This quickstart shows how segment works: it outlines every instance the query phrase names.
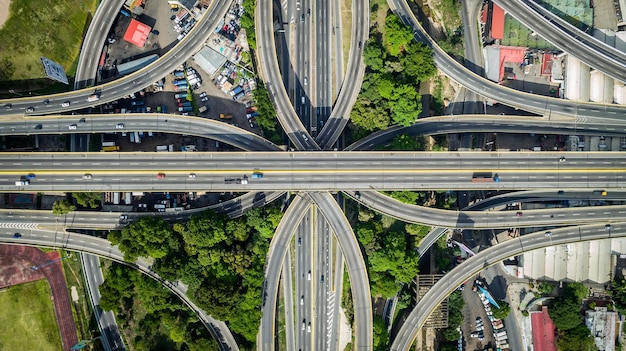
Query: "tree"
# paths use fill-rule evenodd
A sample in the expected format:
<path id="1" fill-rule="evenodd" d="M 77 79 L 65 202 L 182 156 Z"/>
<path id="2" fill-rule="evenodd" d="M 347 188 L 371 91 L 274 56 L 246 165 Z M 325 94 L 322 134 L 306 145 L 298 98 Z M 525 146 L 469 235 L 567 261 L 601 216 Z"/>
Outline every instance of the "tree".
<path id="1" fill-rule="evenodd" d="M 595 351 L 597 348 L 588 328 L 582 323 L 571 329 L 566 331 L 559 331 L 557 339 L 557 349 L 560 351 Z"/>
<path id="2" fill-rule="evenodd" d="M 79 192 L 77 193 L 72 193 L 72 196 L 78 205 L 94 209 L 100 207 L 102 197 L 102 193 L 94 192 Z"/>
<path id="3" fill-rule="evenodd" d="M 428 80 L 434 76 L 437 70 L 434 62 L 433 53 L 431 49 L 422 43 L 415 42 L 411 42 L 407 47 L 405 52 L 399 58 L 404 68 L 402 72 L 408 82 L 416 80 L 422 82 Z"/>
<path id="4" fill-rule="evenodd" d="M 389 335 L 383 319 L 380 315 L 375 315 L 373 322 L 373 351 L 387 351 L 387 346 L 389 339 Z"/>
<path id="5" fill-rule="evenodd" d="M 76 210 L 76 207 L 66 200 L 58 200 L 53 203 L 52 209 L 52 213 L 58 216 L 60 216 Z"/>
<path id="6" fill-rule="evenodd" d="M 383 66 L 385 51 L 380 42 L 376 41 L 370 41 L 363 49 L 364 63 L 368 66 L 369 70 L 376 72 L 380 72 L 382 70 Z"/>
<path id="7" fill-rule="evenodd" d="M 579 282 L 570 282 L 566 284 L 566 294 L 568 294 L 574 296 L 577 301 L 581 301 L 587 297 L 589 293 L 589 289 Z"/>
<path id="8" fill-rule="evenodd" d="M 550 317 L 558 329 L 563 331 L 575 328 L 582 324 L 582 316 L 580 313 L 580 304 L 574 297 L 568 296 L 560 297 L 555 299 L 552 307 L 548 310 Z"/>
<path id="9" fill-rule="evenodd" d="M 621 311 L 626 311 L 626 279 L 622 278 L 617 278 L 613 280 L 611 289 L 612 297 L 615 302 L 617 308 Z"/>
<path id="10" fill-rule="evenodd" d="M 401 202 L 407 204 L 415 205 L 420 196 L 419 193 L 413 191 L 409 191 L 405 190 L 406 191 L 393 191 L 390 195 L 392 198 Z"/>
<path id="11" fill-rule="evenodd" d="M 124 254 L 124 260 L 131 262 L 136 261 L 138 257 L 152 257 L 156 259 L 164 257 L 170 250 L 178 248 L 180 244 L 169 224 L 159 217 L 141 217 L 140 219 L 127 226 L 120 231 L 112 231 L 108 236 L 109 241 L 118 247 Z"/>
<path id="12" fill-rule="evenodd" d="M 397 15 L 389 15 L 385 21 L 385 41 L 387 49 L 390 55 L 397 57 L 407 46 L 413 39 L 413 33 L 411 29 L 403 23 Z"/>
<path id="13" fill-rule="evenodd" d="M 508 316 L 510 312 L 510 308 L 509 304 L 503 301 L 497 301 L 499 306 L 500 307 L 492 307 L 492 310 L 494 318 L 499 319 L 504 319 Z"/>
<path id="14" fill-rule="evenodd" d="M 431 231 L 431 227 L 418 224 L 414 224 L 413 223 L 405 225 L 405 229 L 406 233 L 414 237 L 414 241 L 417 243 L 418 242 L 422 239 Z"/>
<path id="15" fill-rule="evenodd" d="M 409 151 L 424 151 L 424 146 L 423 139 L 422 137 L 418 137 L 402 134 L 394 137 L 391 143 L 389 148 L 390 150 Z"/>

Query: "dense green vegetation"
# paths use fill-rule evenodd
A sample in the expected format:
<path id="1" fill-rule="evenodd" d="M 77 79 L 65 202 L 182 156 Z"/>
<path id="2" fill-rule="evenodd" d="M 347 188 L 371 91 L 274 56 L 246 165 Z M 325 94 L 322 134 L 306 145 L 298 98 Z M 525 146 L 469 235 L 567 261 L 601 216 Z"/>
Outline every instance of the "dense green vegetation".
<path id="1" fill-rule="evenodd" d="M 559 297 L 554 300 L 552 305 L 548 312 L 555 326 L 558 330 L 557 345 L 558 350 L 574 351 L 575 350 L 595 350 L 594 339 L 590 336 L 590 332 L 583 323 L 583 316 L 581 312 L 581 300 L 587 297 L 587 290 L 582 283 L 567 283 Z"/>
<path id="2" fill-rule="evenodd" d="M 380 315 L 375 315 L 373 319 L 373 351 L 388 351 L 389 334 L 386 327 L 384 320 Z"/>
<path id="3" fill-rule="evenodd" d="M 626 279 L 622 278 L 617 278 L 612 281 L 611 286 L 612 298 L 615 303 L 615 306 L 622 314 L 626 313 Z"/>
<path id="4" fill-rule="evenodd" d="M 263 269 L 270 240 L 282 216 L 279 208 L 275 206 L 268 206 L 248 211 L 245 217 L 234 219 L 208 211 L 196 216 L 192 216 L 186 224 L 177 223 L 172 226 L 157 217 L 144 217 L 121 230 L 112 232 L 108 237 L 111 242 L 119 246 L 127 261 L 134 261 L 139 257 L 151 257 L 155 259 L 152 269 L 164 279 L 171 281 L 180 280 L 189 285 L 188 295 L 196 303 L 214 317 L 228 323 L 231 331 L 244 339 L 239 341 L 244 350 L 253 348 L 261 316 L 261 290 L 264 278 Z"/>
<path id="5" fill-rule="evenodd" d="M 86 1 L 80 0 L 52 1 L 23 0 L 10 2 L 9 17 L 0 30 L 0 80 L 10 80 L 27 79 L 44 77 L 40 56 L 44 56 L 57 62 L 64 67 L 68 75 L 73 75 L 82 40 L 83 32 L 91 15 L 96 9 L 97 1 L 92 0 Z"/>
<path id="6" fill-rule="evenodd" d="M 79 192 L 77 193 L 72 193 L 72 196 L 76 203 L 78 205 L 82 207 L 94 209 L 100 207 L 102 198 L 102 193 L 94 192 Z"/>
<path id="7" fill-rule="evenodd" d="M 3 289 L 0 295 L 0 326 L 0 350 L 32 350 L 51 351 L 63 349 L 55 316 L 54 305 L 50 298 L 51 294 L 47 279 L 41 279 L 37 281 L 16 285 Z"/>
<path id="8" fill-rule="evenodd" d="M 387 128 L 392 124 L 409 125 L 415 121 L 421 111 L 420 95 L 417 89 L 419 82 L 430 79 L 436 71 L 431 50 L 424 45 L 413 41 L 413 34 L 411 29 L 403 24 L 396 15 L 391 14 L 386 19 L 384 37 L 375 27 L 371 30 L 369 42 L 363 46 L 364 61 L 367 66 L 366 72 L 360 94 L 351 113 L 352 127 L 357 139 L 373 131 Z"/>
<path id="9" fill-rule="evenodd" d="M 462 310 L 464 306 L 464 301 L 462 296 L 462 292 L 457 290 L 450 295 L 448 299 L 448 307 L 449 311 L 448 320 L 448 327 L 440 330 L 442 336 L 445 341 L 445 345 L 454 346 L 456 350 L 457 341 L 461 337 L 458 329 L 463 320 Z"/>
<path id="10" fill-rule="evenodd" d="M 179 299 L 158 282 L 144 276 L 137 271 L 122 265 L 115 264 L 106 272 L 104 284 L 100 288 L 102 296 L 100 304 L 103 309 L 114 311 L 122 329 L 126 331 L 125 336 L 131 339 L 133 350 L 218 350 L 217 344 L 211 337 L 206 329 L 196 317 L 194 313 L 181 303 Z"/>
<path id="11" fill-rule="evenodd" d="M 60 216 L 76 210 L 76 207 L 73 205 L 67 200 L 58 200 L 53 203 L 52 209 L 52 213 L 58 216 Z"/>
<path id="12" fill-rule="evenodd" d="M 256 6 L 256 0 L 245 0 L 242 4 L 244 12 L 240 19 L 241 27 L 245 29 L 248 43 L 251 49 L 256 49 L 256 40 L 255 25 L 254 14 Z"/>
<path id="13" fill-rule="evenodd" d="M 503 320 L 504 319 L 509 315 L 510 311 L 510 307 L 508 303 L 504 301 L 497 301 L 499 307 L 492 307 L 492 311 L 493 315 L 494 318 Z"/>
<path id="14" fill-rule="evenodd" d="M 282 128 L 278 122 L 276 112 L 269 94 L 269 92 L 266 88 L 263 81 L 257 78 L 257 87 L 253 92 L 254 99 L 256 102 L 258 116 L 255 117 L 258 125 L 263 129 L 264 137 L 278 145 L 282 144 Z"/>
<path id="15" fill-rule="evenodd" d="M 359 208 L 358 221 L 355 230 L 357 238 L 364 249 L 372 295 L 388 298 L 396 295 L 403 284 L 407 284 L 417 275 L 418 255 L 416 251 L 416 240 L 410 233 L 405 230 L 405 224 L 388 217 L 375 213 L 366 208 Z"/>

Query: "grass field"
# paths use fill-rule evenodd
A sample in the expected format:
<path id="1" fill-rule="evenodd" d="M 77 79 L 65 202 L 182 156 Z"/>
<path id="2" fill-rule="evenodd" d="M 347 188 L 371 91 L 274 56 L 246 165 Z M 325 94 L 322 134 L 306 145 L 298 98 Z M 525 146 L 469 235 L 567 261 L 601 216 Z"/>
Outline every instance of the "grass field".
<path id="1" fill-rule="evenodd" d="M 0 292 L 0 327 L 0 350 L 52 350 L 56 351 L 61 349 L 61 342 L 51 297 L 50 289 L 46 280 L 42 279 L 38 281 L 14 286 Z"/>
<path id="2" fill-rule="evenodd" d="M 39 78 L 44 77 L 40 56 L 44 56 L 61 64 L 65 69 L 68 76 L 73 76 L 75 71 L 83 33 L 89 20 L 96 9 L 97 0 L 64 0 L 50 1 L 28 0 L 11 1 L 9 18 L 0 31 L 0 80 L 13 80 Z"/>

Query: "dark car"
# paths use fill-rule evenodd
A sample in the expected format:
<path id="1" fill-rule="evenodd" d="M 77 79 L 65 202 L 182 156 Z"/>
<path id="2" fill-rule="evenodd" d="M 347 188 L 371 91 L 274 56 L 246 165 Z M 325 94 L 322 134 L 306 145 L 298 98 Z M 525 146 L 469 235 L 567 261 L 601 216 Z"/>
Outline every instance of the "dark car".
<path id="1" fill-rule="evenodd" d="M 7 109 L 11 109 L 12 108 L 12 104 L 8 103 L 3 106 Z"/>
<path id="2" fill-rule="evenodd" d="M 517 212 L 516 213 L 516 217 L 522 217 L 523 215 L 524 214 L 520 211 L 519 211 Z"/>
<path id="3" fill-rule="evenodd" d="M 151 33 L 158 36 L 160 33 L 158 30 L 152 30 Z"/>
<path id="4" fill-rule="evenodd" d="M 13 238 L 14 238 L 18 239 L 22 237 L 23 236 L 19 233 L 15 233 L 13 236 Z"/>
<path id="5" fill-rule="evenodd" d="M 37 124 L 39 125 L 36 125 L 34 129 L 38 130 L 42 129 L 42 124 Z"/>

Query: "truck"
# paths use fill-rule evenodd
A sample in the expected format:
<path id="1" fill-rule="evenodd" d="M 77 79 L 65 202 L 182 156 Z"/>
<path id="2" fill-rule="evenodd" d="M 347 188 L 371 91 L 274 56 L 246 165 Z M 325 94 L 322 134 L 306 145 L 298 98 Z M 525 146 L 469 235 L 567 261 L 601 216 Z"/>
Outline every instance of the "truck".
<path id="1" fill-rule="evenodd" d="M 114 146 L 117 144 L 114 142 L 102 142 L 102 145 L 103 147 L 108 146 Z"/>
<path id="2" fill-rule="evenodd" d="M 88 102 L 92 102 L 97 101 L 99 100 L 99 96 L 97 94 L 93 94 L 89 96 L 87 100 Z"/>
<path id="3" fill-rule="evenodd" d="M 245 96 L 245 94 L 243 91 L 239 93 L 233 97 L 233 101 L 237 101 L 238 100 L 244 96 Z"/>
<path id="4" fill-rule="evenodd" d="M 143 106 L 145 104 L 143 100 L 136 100 L 131 102 L 131 106 Z"/>
<path id="5" fill-rule="evenodd" d="M 188 95 L 186 91 L 184 92 L 182 92 L 175 94 L 175 98 L 178 99 L 187 99 L 188 97 Z"/>
<path id="6" fill-rule="evenodd" d="M 184 78 L 185 74 L 184 75 L 184 71 L 180 70 L 175 70 L 173 73 L 174 76 L 178 78 Z"/>
<path id="7" fill-rule="evenodd" d="M 165 209 L 166 206 L 163 204 L 155 204 L 154 207 L 156 209 Z"/>
<path id="8" fill-rule="evenodd" d="M 119 151 L 120 149 L 120 147 L 118 146 L 103 146 L 102 151 L 106 152 Z"/>
<path id="9" fill-rule="evenodd" d="M 181 106 L 183 107 L 179 107 L 178 110 L 180 112 L 189 112 L 193 111 L 193 107 L 191 106 Z"/>
<path id="10" fill-rule="evenodd" d="M 185 101 L 180 103 L 179 102 L 179 107 L 193 106 L 191 105 L 193 104 L 189 101 Z"/>
<path id="11" fill-rule="evenodd" d="M 141 139 L 138 132 L 133 132 L 132 134 L 134 135 L 135 143 L 141 143 Z"/>
<path id="12" fill-rule="evenodd" d="M 256 171 L 252 174 L 251 178 L 256 179 L 264 178 L 263 177 L 263 173 L 258 171 Z"/>
<path id="13" fill-rule="evenodd" d="M 156 152 L 167 152 L 168 150 L 168 146 L 166 145 L 159 145 L 157 146 L 156 147 Z"/>
<path id="14" fill-rule="evenodd" d="M 175 85 L 174 87 L 176 91 L 184 91 L 182 90 L 186 91 L 188 89 L 188 85 L 186 84 L 182 85 Z"/>
<path id="15" fill-rule="evenodd" d="M 230 95 L 233 96 L 237 95 L 238 94 L 243 91 L 243 88 L 240 86 L 236 86 L 232 91 L 231 89 Z"/>
<path id="16" fill-rule="evenodd" d="M 232 119 L 233 117 L 233 115 L 231 114 L 220 114 L 219 118 L 222 119 Z"/>
<path id="17" fill-rule="evenodd" d="M 178 80 L 174 80 L 173 83 L 174 85 L 178 86 L 182 85 L 186 85 L 187 84 L 187 80 L 185 79 L 176 79 Z"/>
<path id="18" fill-rule="evenodd" d="M 28 179 L 25 179 L 17 181 L 15 183 L 16 186 L 26 186 L 30 184 L 30 181 Z"/>
<path id="19" fill-rule="evenodd" d="M 498 175 L 490 172 L 477 172 L 473 174 L 472 178 L 472 182 L 500 182 L 500 179 Z"/>

